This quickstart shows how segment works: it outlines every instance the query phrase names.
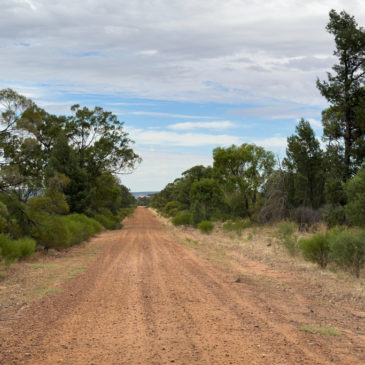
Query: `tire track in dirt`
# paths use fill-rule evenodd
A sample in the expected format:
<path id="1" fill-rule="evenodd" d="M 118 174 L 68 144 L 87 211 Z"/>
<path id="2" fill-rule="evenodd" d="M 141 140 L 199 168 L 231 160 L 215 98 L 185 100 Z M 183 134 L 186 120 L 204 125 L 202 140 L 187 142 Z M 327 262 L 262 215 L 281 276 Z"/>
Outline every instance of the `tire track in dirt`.
<path id="1" fill-rule="evenodd" d="M 41 300 L 23 311 L 24 318 L 14 323 L 4 323 L 6 334 L 0 345 L 0 364 L 7 364 L 157 364 L 325 364 L 361 364 L 361 359 L 350 353 L 333 354 L 333 346 L 346 339 L 320 339 L 314 348 L 308 340 L 308 334 L 302 333 L 285 315 L 288 310 L 286 302 L 290 302 L 290 308 L 295 308 L 295 298 L 282 298 L 281 308 L 279 298 L 275 297 L 275 306 L 270 309 L 270 291 L 267 286 L 259 283 L 234 283 L 233 275 L 199 258 L 176 242 L 162 229 L 159 221 L 145 208 L 137 208 L 134 217 L 129 219 L 124 230 L 104 233 L 96 239 L 104 243 L 101 252 L 86 272 L 76 278 L 63 283 L 64 292 Z M 304 313 L 308 308 L 298 309 Z"/>

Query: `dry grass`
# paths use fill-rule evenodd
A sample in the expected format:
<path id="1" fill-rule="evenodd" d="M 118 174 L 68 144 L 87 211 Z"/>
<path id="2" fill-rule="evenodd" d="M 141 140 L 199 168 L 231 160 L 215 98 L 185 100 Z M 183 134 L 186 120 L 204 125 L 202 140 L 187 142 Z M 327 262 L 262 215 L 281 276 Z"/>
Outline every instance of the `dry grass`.
<path id="1" fill-rule="evenodd" d="M 174 227 L 169 220 L 160 216 L 154 212 L 163 223 L 164 228 L 174 236 L 186 247 L 195 251 L 198 255 L 215 263 L 229 267 L 232 271 L 237 273 L 237 277 L 244 274 L 246 279 L 253 276 L 260 277 L 260 280 L 276 280 L 278 285 L 294 285 L 305 288 L 310 288 L 312 295 L 319 305 L 334 302 L 362 310 L 365 306 L 365 288 L 364 271 L 361 278 L 357 279 L 331 265 L 326 270 L 322 270 L 315 264 L 304 260 L 300 255 L 294 257 L 290 256 L 284 247 L 280 246 L 277 242 L 275 226 L 260 226 L 248 228 L 243 231 L 241 236 L 223 230 L 222 225 L 217 223 L 212 234 L 208 236 L 202 233 L 197 229 L 190 227 Z M 327 228 L 323 225 L 319 225 L 314 231 L 322 231 Z M 310 235 L 315 232 L 299 233 L 301 237 Z"/>
<path id="2" fill-rule="evenodd" d="M 330 326 L 317 326 L 313 325 L 305 324 L 301 326 L 300 327 L 300 331 L 307 332 L 314 334 L 318 334 L 332 336 L 341 336 L 342 333 L 337 328 Z"/>
<path id="3" fill-rule="evenodd" d="M 42 252 L 38 252 L 33 258 L 23 262 L 15 263 L 9 267 L 4 266 L 1 268 L 2 280 L 0 277 L 0 312 L 23 307 L 29 303 L 40 298 L 58 293 L 62 291 L 61 286 L 62 281 L 72 279 L 83 273 L 88 268 L 88 264 L 95 259 L 100 249 L 97 239 L 95 239 L 61 252 L 51 251 L 46 255 Z"/>

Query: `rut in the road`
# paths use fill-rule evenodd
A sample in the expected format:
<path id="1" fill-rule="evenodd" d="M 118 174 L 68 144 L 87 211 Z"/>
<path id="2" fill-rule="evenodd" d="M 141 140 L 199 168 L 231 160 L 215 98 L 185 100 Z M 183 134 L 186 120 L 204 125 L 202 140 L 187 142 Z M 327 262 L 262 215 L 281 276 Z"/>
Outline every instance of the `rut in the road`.
<path id="1" fill-rule="evenodd" d="M 24 311 L 24 318 L 7 325 L 8 333 L 2 341 L 0 363 L 7 364 L 168 364 L 297 364 L 361 363 L 349 354 L 335 355 L 332 348 L 325 342 L 317 341 L 317 347 L 308 342 L 298 328 L 281 316 L 280 312 L 274 313 L 269 309 L 270 297 L 264 302 L 255 295 L 265 289 L 245 283 L 237 284 L 231 274 L 199 258 L 184 248 L 163 230 L 158 220 L 146 208 L 137 208 L 134 217 L 129 219 L 124 230 L 104 233 L 95 239 L 103 241 L 103 249 L 97 259 L 83 275 L 64 283 L 64 291 L 34 304 Z"/>

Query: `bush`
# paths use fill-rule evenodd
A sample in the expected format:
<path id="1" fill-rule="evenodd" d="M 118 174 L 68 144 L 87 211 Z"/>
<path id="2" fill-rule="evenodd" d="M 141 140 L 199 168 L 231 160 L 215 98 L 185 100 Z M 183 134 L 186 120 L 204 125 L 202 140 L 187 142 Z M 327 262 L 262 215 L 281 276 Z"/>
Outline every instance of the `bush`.
<path id="1" fill-rule="evenodd" d="M 202 221 L 198 226 L 199 230 L 204 233 L 206 234 L 210 234 L 213 230 L 214 228 L 214 224 L 212 222 L 208 221 Z"/>
<path id="2" fill-rule="evenodd" d="M 91 236 L 98 233 L 102 230 L 102 226 L 96 219 L 85 216 L 87 215 L 74 213 L 67 216 L 66 215 L 67 220 L 71 220 L 72 221 L 81 223 L 84 226 L 88 228 L 86 228 L 89 232 L 89 236 Z"/>
<path id="3" fill-rule="evenodd" d="M 299 248 L 301 249 L 304 259 L 317 263 L 321 268 L 325 268 L 327 266 L 329 259 L 330 251 L 329 238 L 328 234 L 318 233 L 309 238 L 304 238 L 299 241 Z"/>
<path id="4" fill-rule="evenodd" d="M 346 208 L 350 224 L 356 225 L 364 227 L 365 225 L 365 163 L 358 171 L 356 175 L 345 184 L 345 189 L 348 201 Z"/>
<path id="5" fill-rule="evenodd" d="M 180 202 L 176 201 L 171 201 L 166 204 L 163 210 L 164 214 L 169 217 L 173 217 L 176 216 L 177 213 L 182 210 L 182 205 Z"/>
<path id="6" fill-rule="evenodd" d="M 297 224 L 293 222 L 287 221 L 283 221 L 278 224 L 278 228 L 276 233 L 279 243 L 283 245 L 287 249 L 290 254 L 290 255 L 294 256 L 297 254 L 298 250 L 298 245 L 297 238 L 294 233 L 298 230 Z"/>
<path id="7" fill-rule="evenodd" d="M 31 256 L 35 251 L 36 246 L 36 242 L 32 238 L 26 237 L 21 238 L 16 240 L 12 240 L 8 235 L 0 234 L 0 256 L 7 262 L 11 262 L 17 259 L 22 259 Z"/>
<path id="8" fill-rule="evenodd" d="M 32 231 L 32 237 L 36 239 L 37 243 L 43 246 L 47 249 L 52 248 L 59 250 L 70 246 L 71 239 L 70 232 L 66 224 L 63 220 L 61 216 L 51 215 L 45 217 L 40 221 L 37 224 Z"/>
<path id="9" fill-rule="evenodd" d="M 192 216 L 190 212 L 188 211 L 181 211 L 172 219 L 172 223 L 176 226 L 183 225 L 191 225 L 192 223 Z"/>
<path id="10" fill-rule="evenodd" d="M 97 221 L 82 214 L 75 214 L 77 213 L 61 217 L 61 218 L 65 223 L 70 233 L 69 243 L 68 246 L 70 246 L 81 243 L 81 242 L 86 241 L 91 237 L 102 230 L 102 227 Z"/>
<path id="11" fill-rule="evenodd" d="M 208 219 L 205 207 L 198 201 L 194 201 L 191 205 L 190 211 L 192 215 L 192 224 L 195 226 L 199 224 L 201 222 L 207 219 Z"/>
<path id="12" fill-rule="evenodd" d="M 120 219 L 122 220 L 126 217 L 129 217 L 133 215 L 135 208 L 136 207 L 128 207 L 126 208 L 122 208 L 118 210 L 118 216 L 123 218 Z"/>
<path id="13" fill-rule="evenodd" d="M 96 214 L 93 218 L 103 226 L 107 229 L 110 230 L 118 229 L 122 228 L 122 225 L 118 216 L 108 216 L 100 214 Z"/>
<path id="14" fill-rule="evenodd" d="M 344 269 L 348 271 L 358 278 L 360 275 L 360 270 L 365 266 L 365 230 L 343 230 L 337 229 L 331 232 L 330 239 L 331 259 Z"/>
<path id="15" fill-rule="evenodd" d="M 224 223 L 223 226 L 223 230 L 228 231 L 234 231 L 239 235 L 241 235 L 243 230 L 251 226 L 251 222 L 247 217 L 246 219 L 242 219 L 230 220 Z"/>
<path id="16" fill-rule="evenodd" d="M 91 235 L 89 229 L 83 224 L 81 222 L 75 221 L 66 216 L 67 217 L 62 217 L 62 218 L 66 225 L 70 234 L 69 239 L 67 246 L 70 246 L 78 244 L 84 241 L 88 240 Z"/>
<path id="17" fill-rule="evenodd" d="M 324 220 L 330 228 L 340 225 L 343 225 L 347 223 L 347 220 L 345 208 L 342 206 L 338 206 L 330 209 L 324 214 Z"/>
<path id="18" fill-rule="evenodd" d="M 4 203 L 0 202 L 0 233 L 3 232 L 7 224 L 8 212 L 6 205 Z"/>
<path id="19" fill-rule="evenodd" d="M 318 210 L 316 210 L 310 207 L 309 207 L 302 206 L 295 209 L 294 214 L 295 220 L 298 224 L 301 231 L 306 230 L 311 226 L 321 221 L 322 219 L 322 212 Z"/>

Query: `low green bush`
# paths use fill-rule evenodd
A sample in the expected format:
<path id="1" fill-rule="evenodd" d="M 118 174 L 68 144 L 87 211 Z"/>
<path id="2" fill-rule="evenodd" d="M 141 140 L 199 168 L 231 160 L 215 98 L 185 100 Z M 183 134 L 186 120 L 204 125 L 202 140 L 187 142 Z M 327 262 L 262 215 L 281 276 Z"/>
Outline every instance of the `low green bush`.
<path id="1" fill-rule="evenodd" d="M 70 233 L 68 246 L 70 246 L 81 243 L 81 242 L 86 241 L 91 237 L 98 233 L 102 230 L 101 224 L 94 219 L 88 217 L 83 214 L 74 213 L 66 216 L 63 216 L 62 219 L 65 223 Z"/>
<path id="2" fill-rule="evenodd" d="M 68 229 L 70 234 L 69 239 L 67 246 L 72 246 L 80 243 L 89 239 L 91 235 L 89 230 L 87 226 L 86 226 L 80 222 L 70 219 L 66 216 L 67 217 L 62 217 Z"/>
<path id="3" fill-rule="evenodd" d="M 316 263 L 322 268 L 326 267 L 329 261 L 330 250 L 329 237 L 328 233 L 318 233 L 309 238 L 304 238 L 300 239 L 299 243 L 299 247 L 305 259 Z"/>
<path id="4" fill-rule="evenodd" d="M 331 259 L 339 266 L 348 271 L 358 278 L 361 270 L 365 265 L 365 229 L 351 230 L 345 230 L 337 229 L 331 232 L 330 239 Z"/>
<path id="5" fill-rule="evenodd" d="M 35 240 L 29 237 L 24 237 L 16 240 L 12 240 L 9 236 L 4 234 L 0 234 L 0 258 L 2 258 L 8 263 L 14 261 L 18 259 L 23 259 L 30 256 L 35 252 L 36 244 Z"/>
<path id="6" fill-rule="evenodd" d="M 131 206 L 133 207 L 128 207 L 119 209 L 118 212 L 118 216 L 122 218 L 121 219 L 122 221 L 125 217 L 129 217 L 133 215 L 135 208 L 135 207 Z"/>
<path id="7" fill-rule="evenodd" d="M 70 232 L 68 228 L 67 223 L 63 220 L 61 216 L 55 215 L 48 215 L 50 216 L 43 217 L 32 230 L 32 236 L 37 242 L 39 244 L 47 249 L 52 248 L 59 250 L 70 246 L 71 239 Z"/>
<path id="8" fill-rule="evenodd" d="M 102 231 L 102 225 L 95 219 L 82 214 L 73 213 L 65 217 L 69 220 L 81 223 L 89 232 L 89 236 L 91 236 L 98 233 Z"/>
<path id="9" fill-rule="evenodd" d="M 206 234 L 210 234 L 213 230 L 214 228 L 214 224 L 212 222 L 208 221 L 202 221 L 198 226 L 199 230 L 204 233 Z"/>
<path id="10" fill-rule="evenodd" d="M 191 225 L 192 223 L 192 216 L 190 212 L 188 211 L 181 211 L 172 219 L 172 223 L 177 226 L 182 225 Z"/>
<path id="11" fill-rule="evenodd" d="M 324 215 L 324 220 L 330 228 L 340 225 L 343 225 L 347 223 L 347 220 L 345 208 L 341 206 L 336 206 L 338 207 L 331 207 Z"/>
<path id="12" fill-rule="evenodd" d="M 166 204 L 163 210 L 164 215 L 169 216 L 167 217 L 172 217 L 176 216 L 177 213 L 183 209 L 181 203 L 177 201 L 171 201 Z"/>
<path id="13" fill-rule="evenodd" d="M 230 220 L 224 223 L 223 226 L 223 230 L 228 231 L 234 231 L 239 235 L 241 235 L 243 230 L 250 227 L 251 226 L 251 222 L 250 219 L 246 218 L 247 219 L 242 219 Z"/>
<path id="14" fill-rule="evenodd" d="M 123 226 L 121 222 L 121 217 L 117 216 L 108 216 L 100 214 L 97 214 L 93 216 L 94 219 L 107 229 L 110 230 L 121 229 Z"/>
<path id="15" fill-rule="evenodd" d="M 278 224 L 277 229 L 276 236 L 278 240 L 279 244 L 283 245 L 288 251 L 290 255 L 295 256 L 298 252 L 298 240 L 295 234 L 296 231 L 297 233 L 298 228 L 297 224 L 293 222 L 287 221 L 283 221 Z"/>

